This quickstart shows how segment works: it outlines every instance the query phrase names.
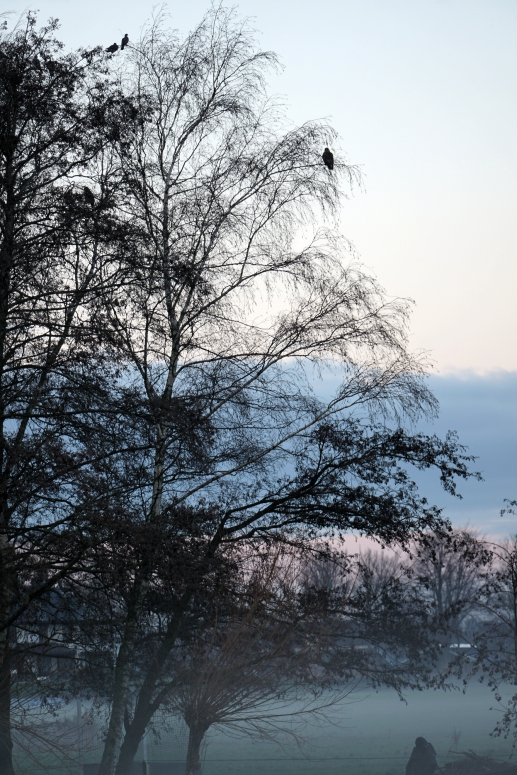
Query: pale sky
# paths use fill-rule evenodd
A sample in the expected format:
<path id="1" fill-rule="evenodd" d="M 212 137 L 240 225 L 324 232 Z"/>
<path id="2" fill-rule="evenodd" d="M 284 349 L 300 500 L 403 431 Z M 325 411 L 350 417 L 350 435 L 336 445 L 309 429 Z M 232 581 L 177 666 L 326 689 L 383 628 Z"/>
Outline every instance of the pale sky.
<path id="1" fill-rule="evenodd" d="M 515 530 L 516 518 L 499 518 L 504 497 L 517 498 L 517 344 L 517 53 L 517 0 L 242 0 L 237 5 L 242 16 L 253 16 L 262 48 L 275 50 L 286 69 L 270 80 L 271 93 L 286 95 L 290 118 L 297 123 L 316 118 L 329 118 L 339 133 L 347 161 L 361 166 L 365 185 L 344 206 L 340 228 L 353 243 L 361 260 L 373 271 L 390 295 L 414 298 L 411 347 L 428 350 L 440 375 L 431 384 L 442 404 L 441 418 L 433 430 L 458 429 L 462 440 L 479 459 L 476 467 L 484 473 L 485 483 L 462 486 L 465 497 L 461 503 L 434 493 L 456 525 L 469 521 L 492 535 Z M 24 0 L 5 0 L 3 8 L 19 12 L 29 7 L 40 8 L 40 22 L 53 15 L 62 21 L 61 37 L 69 47 L 117 43 L 126 31 L 133 40 L 157 3 L 144 0 L 39 0 L 31 6 Z M 198 23 L 210 0 L 168 2 L 172 25 L 185 33 Z"/>
<path id="2" fill-rule="evenodd" d="M 345 205 L 340 229 L 354 244 L 361 259 L 375 273 L 390 295 L 410 297 L 416 302 L 412 325 L 411 346 L 428 350 L 441 374 L 467 369 L 482 373 L 496 369 L 517 370 L 517 306 L 514 301 L 517 279 L 517 3 L 513 0 L 241 0 L 237 5 L 242 16 L 253 16 L 262 47 L 276 51 L 285 66 L 283 74 L 271 78 L 271 92 L 286 95 L 290 117 L 296 122 L 328 116 L 340 134 L 347 160 L 361 166 L 366 186 Z M 5 0 L 4 9 L 18 12 L 29 7 L 40 8 L 40 21 L 54 15 L 62 21 L 62 37 L 68 46 L 110 44 L 127 32 L 135 39 L 156 2 L 141 0 L 39 0 L 31 6 L 24 0 Z M 172 25 L 185 32 L 195 26 L 208 6 L 208 0 L 168 3 Z"/>

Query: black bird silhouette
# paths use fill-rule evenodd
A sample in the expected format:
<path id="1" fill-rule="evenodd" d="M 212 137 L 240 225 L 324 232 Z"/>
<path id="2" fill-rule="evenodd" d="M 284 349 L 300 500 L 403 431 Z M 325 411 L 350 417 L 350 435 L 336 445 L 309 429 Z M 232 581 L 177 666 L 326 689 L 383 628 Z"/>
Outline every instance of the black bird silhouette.
<path id="1" fill-rule="evenodd" d="M 111 53 L 115 53 L 119 48 L 118 44 L 114 43 L 105 50 L 107 52 Z"/>
<path id="2" fill-rule="evenodd" d="M 129 38 L 127 33 L 126 33 L 123 38 L 121 42 L 121 50 L 125 50 L 123 49 L 127 46 L 129 42 Z"/>
<path id="3" fill-rule="evenodd" d="M 330 148 L 326 147 L 322 155 L 322 158 L 325 164 L 329 170 L 333 170 L 334 166 L 334 158 L 333 153 L 328 149 Z"/>
<path id="4" fill-rule="evenodd" d="M 84 197 L 87 203 L 92 207 L 94 207 L 95 203 L 95 199 L 94 195 L 90 189 L 89 187 L 85 186 L 83 188 Z"/>

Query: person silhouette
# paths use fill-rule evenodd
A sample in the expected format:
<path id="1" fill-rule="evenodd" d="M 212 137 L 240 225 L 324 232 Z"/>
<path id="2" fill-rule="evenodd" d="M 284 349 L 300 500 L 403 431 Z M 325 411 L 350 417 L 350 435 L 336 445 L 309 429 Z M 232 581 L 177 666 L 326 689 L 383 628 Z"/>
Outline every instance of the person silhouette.
<path id="1" fill-rule="evenodd" d="M 432 744 L 422 737 L 417 737 L 415 743 L 414 747 L 409 760 L 406 766 L 406 775 L 432 775 L 438 767 L 436 757 L 436 752 Z"/>

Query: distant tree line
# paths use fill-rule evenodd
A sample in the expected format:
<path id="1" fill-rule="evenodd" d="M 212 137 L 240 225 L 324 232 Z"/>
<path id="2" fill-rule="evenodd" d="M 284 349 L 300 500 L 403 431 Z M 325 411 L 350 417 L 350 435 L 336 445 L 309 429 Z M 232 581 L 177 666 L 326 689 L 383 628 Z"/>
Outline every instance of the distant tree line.
<path id="1" fill-rule="evenodd" d="M 472 476 L 470 458 L 452 433 L 444 439 L 410 430 L 419 417 L 436 413 L 437 405 L 425 382 L 426 363 L 407 347 L 408 304 L 390 299 L 349 257 L 347 246 L 332 226 L 345 193 L 360 177 L 336 150 L 332 170 L 322 160 L 322 149 L 336 142 L 335 130 L 320 120 L 290 128 L 281 104 L 267 94 L 266 75 L 278 65 L 274 53 L 259 51 L 249 25 L 224 7 L 215 7 L 185 38 L 170 30 L 159 14 L 120 58 L 97 49 L 66 53 L 54 21 L 40 29 L 31 13 L 0 38 L 0 772 L 12 775 L 13 729 L 23 722 L 23 699 L 33 690 L 45 703 L 83 695 L 110 708 L 100 775 L 128 775 L 140 741 L 159 708 L 182 714 L 191 732 L 187 769 L 194 773 L 204 733 L 215 723 L 272 733 L 284 725 L 259 709 L 272 699 L 305 701 L 306 714 L 317 713 L 360 679 L 400 691 L 441 681 L 435 668 L 451 627 L 459 632 L 474 609 L 471 592 L 475 586 L 483 605 L 475 665 L 495 682 L 515 676 L 515 664 L 496 644 L 508 644 L 506 557 L 513 556 L 513 545 L 497 553 L 480 554 L 474 537 L 454 535 L 446 518 L 419 493 L 411 471 L 434 469 L 447 493 L 456 494 L 457 481 Z M 412 567 L 345 554 L 341 538 L 352 531 L 417 555 Z M 42 684 L 35 673 L 44 658 L 72 665 Z M 324 377 L 338 387 L 329 396 Z M 457 564 L 442 561 L 442 547 Z"/>

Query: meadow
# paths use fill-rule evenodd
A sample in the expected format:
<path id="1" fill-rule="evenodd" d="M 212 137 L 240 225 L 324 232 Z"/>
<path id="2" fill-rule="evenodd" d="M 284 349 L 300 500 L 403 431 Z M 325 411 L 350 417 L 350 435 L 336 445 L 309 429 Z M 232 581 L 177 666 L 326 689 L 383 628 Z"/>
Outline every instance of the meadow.
<path id="1" fill-rule="evenodd" d="M 423 736 L 435 746 L 440 766 L 454 757 L 456 752 L 472 750 L 478 754 L 487 754 L 506 760 L 512 757 L 513 741 L 490 736 L 501 710 L 485 685 L 474 683 L 465 691 L 426 691 L 409 693 L 403 703 L 392 690 L 359 691 L 341 707 L 330 712 L 328 721 L 305 729 L 305 743 L 299 748 L 285 741 L 283 746 L 266 741 L 252 742 L 246 739 L 236 739 L 222 733 L 212 733 L 205 748 L 203 775 L 236 775 L 244 772 L 248 775 L 341 775 L 402 775 L 417 736 Z"/>
<path id="2" fill-rule="evenodd" d="M 507 761 L 517 759 L 512 740 L 490 736 L 501 710 L 487 686 L 473 683 L 466 690 L 409 692 L 402 702 L 392 690 L 358 690 L 339 706 L 327 711 L 327 719 L 308 725 L 303 731 L 303 737 L 296 745 L 287 737 L 277 742 L 236 737 L 221 730 L 211 731 L 205 740 L 201 775 L 351 775 L 403 775 L 416 737 L 422 735 L 435 746 L 440 767 L 465 750 Z M 163 729 L 159 740 L 148 734 L 147 758 L 150 762 L 173 761 L 171 775 L 181 772 L 186 749 L 186 729 L 176 721 L 169 730 Z M 75 751 L 70 751 L 71 757 L 65 767 L 48 758 L 44 768 L 22 755 L 17 756 L 19 771 L 39 775 L 49 771 L 53 775 L 78 775 L 81 771 L 75 760 Z M 82 761 L 93 762 L 100 759 L 100 746 L 90 746 L 90 750 L 84 753 Z M 70 706 L 67 712 L 71 726 L 74 722 L 74 707 Z M 142 762 L 143 748 L 141 744 L 137 757 Z M 88 737 L 86 725 L 83 733 L 85 745 Z"/>

